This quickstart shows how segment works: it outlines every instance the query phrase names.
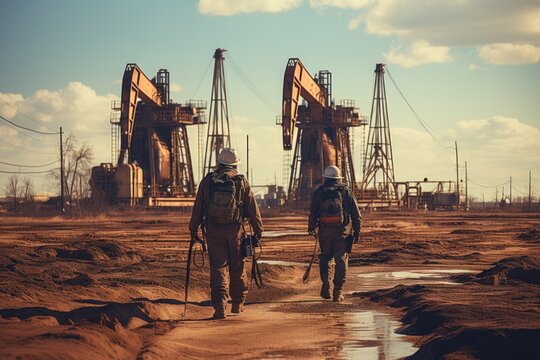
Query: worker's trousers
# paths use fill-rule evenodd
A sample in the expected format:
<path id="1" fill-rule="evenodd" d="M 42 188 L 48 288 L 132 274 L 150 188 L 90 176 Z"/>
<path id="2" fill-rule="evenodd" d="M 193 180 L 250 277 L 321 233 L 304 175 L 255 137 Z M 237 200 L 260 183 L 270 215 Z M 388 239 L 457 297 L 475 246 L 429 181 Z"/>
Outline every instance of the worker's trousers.
<path id="1" fill-rule="evenodd" d="M 244 266 L 244 261 L 241 254 L 240 243 L 240 224 L 236 223 L 230 224 L 208 224 L 207 231 L 207 236 L 208 250 L 210 262 L 210 276 L 211 298 L 212 304 L 215 310 L 219 312 L 225 311 L 227 307 L 227 303 L 230 297 L 233 304 L 243 304 L 247 295 L 248 287 Z"/>
<path id="2" fill-rule="evenodd" d="M 330 262 L 333 257 L 335 264 L 335 268 L 333 281 L 334 287 L 334 291 L 340 291 L 345 283 L 348 266 L 348 255 L 346 252 L 346 241 L 343 227 L 336 228 L 325 226 L 321 226 L 319 229 L 319 237 L 320 253 L 319 257 L 320 261 L 320 276 L 323 283 L 329 283 L 329 278 Z"/>

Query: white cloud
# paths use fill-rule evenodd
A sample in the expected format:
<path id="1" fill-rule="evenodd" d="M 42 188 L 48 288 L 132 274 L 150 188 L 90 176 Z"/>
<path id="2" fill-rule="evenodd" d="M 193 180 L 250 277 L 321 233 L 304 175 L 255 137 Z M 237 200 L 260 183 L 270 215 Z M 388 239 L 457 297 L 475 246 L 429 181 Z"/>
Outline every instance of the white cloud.
<path id="1" fill-rule="evenodd" d="M 427 42 L 433 47 L 479 47 L 479 55 L 487 61 L 494 64 L 518 64 L 538 62 L 538 46 L 540 46 L 540 2 L 536 0 L 513 1 L 501 0 L 442 0 L 436 1 L 414 0 L 376 0 L 370 1 L 356 0 L 310 0 L 311 6 L 318 11 L 330 7 L 354 10 L 355 14 L 348 22 L 348 29 L 353 30 L 364 24 L 365 31 L 371 34 L 386 36 L 395 36 L 405 43 L 414 44 L 420 42 Z M 429 60 L 424 61 L 410 60 L 410 57 L 392 50 L 391 54 L 397 56 L 402 63 L 417 64 L 433 62 Z M 432 56 L 435 62 L 441 62 L 441 57 L 448 59 L 440 49 L 439 56 Z M 505 47 L 491 44 L 505 44 Z"/>
<path id="2" fill-rule="evenodd" d="M 407 52 L 403 52 L 398 48 L 391 49 L 389 53 L 384 54 L 386 59 L 390 63 L 397 64 L 407 68 L 429 63 L 444 63 L 452 61 L 452 58 L 449 52 L 451 50 L 447 47 L 441 46 L 433 46 L 425 41 L 418 41 L 411 44 L 410 48 Z"/>
<path id="3" fill-rule="evenodd" d="M 348 28 L 349 30 L 353 30 L 359 27 L 359 26 L 362 22 L 362 16 L 357 16 L 348 21 Z"/>
<path id="4" fill-rule="evenodd" d="M 180 84 L 173 82 L 171 83 L 170 84 L 170 92 L 174 93 L 178 93 L 182 91 L 183 89 L 183 88 Z"/>
<path id="5" fill-rule="evenodd" d="M 311 7 L 318 11 L 321 11 L 325 9 L 330 7 L 356 9 L 362 9 L 371 4 L 376 0 L 310 0 L 309 3 Z"/>
<path id="6" fill-rule="evenodd" d="M 459 121 L 448 130 L 447 136 L 458 141 L 460 165 L 467 161 L 469 166 L 469 174 L 484 185 L 494 185 L 502 182 L 512 176 L 518 186 L 526 183 L 526 175 L 529 169 L 537 168 L 540 161 L 540 128 L 526 124 L 515 118 L 500 116 L 493 116 L 488 118 L 464 120 Z M 453 150 L 440 147 L 429 135 L 422 131 L 408 128 L 392 128 L 393 149 L 396 180 L 417 180 L 427 177 L 431 180 L 455 180 L 455 155 Z M 490 189 L 478 187 L 473 184 L 469 184 L 469 192 L 477 195 Z M 460 177 L 464 178 L 463 169 Z"/>
<path id="7" fill-rule="evenodd" d="M 518 155 L 524 158 L 537 158 L 540 162 L 540 129 L 523 123 L 517 119 L 500 116 L 495 116 L 485 119 L 460 120 L 452 131 L 456 137 L 462 139 L 464 143 L 470 146 L 477 146 L 486 152 L 486 154 L 500 159 L 504 153 L 513 157 Z"/>
<path id="8" fill-rule="evenodd" d="M 288 11 L 299 6 L 302 2 L 302 0 L 199 0 L 198 9 L 201 14 L 216 16 L 230 16 L 240 14 L 262 12 L 267 12 L 271 13 Z"/>
<path id="9" fill-rule="evenodd" d="M 397 181 L 409 181 L 420 180 L 427 176 L 431 180 L 447 179 L 452 173 L 452 154 L 438 146 L 430 136 L 426 132 L 410 128 L 403 128 L 397 127 L 391 129 L 393 144 L 393 148 L 395 175 Z"/>
<path id="10" fill-rule="evenodd" d="M 71 82 L 63 88 L 56 90 L 41 89 L 27 97 L 20 94 L 0 93 L 0 99 L 11 105 L 9 106 L 0 100 L 0 114 L 18 124 L 33 129 L 48 132 L 57 131 L 61 125 L 66 136 L 72 132 L 81 142 L 86 141 L 93 146 L 96 164 L 100 162 L 110 161 L 110 127 L 109 120 L 111 100 L 117 97 L 111 94 L 99 95 L 90 87 L 79 82 Z M 14 145 L 9 145 L 4 142 L 0 142 L 3 158 L 12 163 L 29 165 L 34 164 L 44 164 L 55 160 L 58 156 L 58 136 L 40 135 L 22 130 L 16 132 L 12 129 L 2 127 L 0 131 L 0 138 Z M 40 191 L 45 189 L 46 183 L 38 176 L 32 178 Z M 0 174 L 0 187 L 5 181 L 7 174 Z"/>
<path id="11" fill-rule="evenodd" d="M 478 50 L 478 55 L 489 64 L 527 64 L 540 62 L 540 47 L 527 44 L 498 43 L 500 44 L 492 44 L 480 47 Z"/>
<path id="12" fill-rule="evenodd" d="M 0 115 L 8 118 L 12 118 L 17 112 L 17 106 L 24 100 L 23 96 L 19 94 L 5 93 L 0 93 Z"/>
<path id="13" fill-rule="evenodd" d="M 540 30 L 531 13 L 540 14 L 540 4 L 536 1 L 527 1 L 511 2 L 504 0 L 488 0 L 466 1 L 447 0 L 443 1 L 403 0 L 379 0 L 365 14 L 366 28 L 368 32 L 381 35 L 396 35 L 410 41 L 422 39 L 436 45 L 453 46 L 473 46 L 484 45 L 497 42 L 513 42 L 524 41 L 535 42 L 539 41 Z"/>

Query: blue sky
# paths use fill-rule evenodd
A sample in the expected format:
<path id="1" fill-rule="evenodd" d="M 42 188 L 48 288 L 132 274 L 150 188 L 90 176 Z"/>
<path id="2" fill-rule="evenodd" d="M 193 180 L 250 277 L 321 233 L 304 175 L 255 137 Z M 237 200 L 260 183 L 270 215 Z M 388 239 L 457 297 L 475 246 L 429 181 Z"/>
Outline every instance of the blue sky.
<path id="1" fill-rule="evenodd" d="M 538 102 L 540 75 L 540 1 L 464 0 L 420 1 L 416 0 L 304 0 L 140 1 L 0 1 L 0 115 L 25 126 L 56 129 L 60 126 L 93 145 L 97 163 L 110 160 L 109 103 L 120 96 L 120 81 L 126 62 L 136 62 L 150 78 L 162 67 L 171 71 L 174 101 L 182 102 L 191 98 L 209 100 L 212 69 L 205 73 L 216 47 L 227 48 L 225 64 L 232 120 L 234 145 L 245 154 L 245 134 L 249 134 L 255 184 L 281 182 L 282 160 L 280 129 L 273 123 L 280 110 L 283 73 L 288 57 L 299 57 L 313 75 L 320 69 L 332 70 L 334 99 L 354 99 L 362 114 L 369 115 L 373 85 L 373 71 L 377 62 L 384 62 L 405 96 L 444 145 L 460 144 L 460 164 L 467 160 L 471 177 L 478 185 L 470 184 L 471 193 L 493 197 L 496 185 L 504 183 L 511 175 L 514 180 L 514 196 L 525 190 L 528 171 L 533 170 L 533 181 L 540 182 L 540 106 Z M 386 83 L 397 180 L 429 179 L 454 180 L 454 152 L 439 145 L 423 130 L 387 76 Z M 43 164 L 52 161 L 57 139 L 45 137 L 30 138 L 0 123 L 0 161 L 21 164 Z M 32 175 L 38 191 L 47 190 L 49 185 L 37 175 Z M 242 79 L 244 74 L 264 96 L 261 100 Z M 355 153 L 360 157 L 360 132 L 356 132 Z M 192 149 L 196 147 L 196 131 L 190 131 Z M 0 188 L 9 175 L 0 173 Z M 0 166 L 0 170 L 14 170 L 7 166 Z"/>

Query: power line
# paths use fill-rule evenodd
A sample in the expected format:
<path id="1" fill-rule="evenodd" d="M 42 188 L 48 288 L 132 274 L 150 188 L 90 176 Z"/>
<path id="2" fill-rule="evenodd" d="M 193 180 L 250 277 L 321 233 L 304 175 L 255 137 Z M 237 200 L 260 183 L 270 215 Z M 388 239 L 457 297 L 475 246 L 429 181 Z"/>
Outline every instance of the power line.
<path id="1" fill-rule="evenodd" d="M 25 151 L 34 153 L 44 155 L 55 155 L 57 154 L 51 153 L 46 153 L 30 150 L 21 146 L 13 144 L 0 138 L 0 141 L 14 147 L 21 149 Z"/>
<path id="2" fill-rule="evenodd" d="M 230 62 L 232 66 L 233 71 L 237 74 L 240 79 L 253 94 L 264 104 L 271 110 L 274 112 L 275 108 L 272 103 L 257 87 L 250 79 L 241 68 L 234 60 L 229 51 L 229 56 Z"/>
<path id="3" fill-rule="evenodd" d="M 387 66 L 386 65 L 386 69 L 389 76 L 392 82 L 399 93 L 408 106 L 412 112 L 416 119 L 433 140 L 442 147 L 448 149 L 452 150 L 455 148 L 452 146 L 445 145 L 428 129 L 427 124 L 423 122 L 418 114 L 414 109 L 410 103 L 406 98 L 398 86 L 391 74 Z"/>
<path id="4" fill-rule="evenodd" d="M 14 171 L 6 171 L 0 170 L 0 173 L 9 174 L 40 174 L 49 173 L 53 171 L 58 170 L 58 168 L 57 168 L 46 171 L 30 171 L 26 172 Z"/>
<path id="5" fill-rule="evenodd" d="M 1 98 L 0 97 L 0 101 L 4 103 L 14 109 L 28 119 L 33 122 L 41 125 L 52 131 L 54 131 L 54 129 L 52 129 L 33 119 L 13 105 L 9 103 Z"/>
<path id="6" fill-rule="evenodd" d="M 210 59 L 210 61 L 208 64 L 206 69 L 197 86 L 194 92 L 192 97 L 191 98 L 193 99 L 198 91 L 204 80 L 213 61 L 213 59 Z"/>
<path id="7" fill-rule="evenodd" d="M 0 118 L 5 121 L 16 127 L 29 131 L 39 134 L 44 135 L 59 135 L 59 132 L 44 132 L 28 128 L 17 124 L 7 119 L 1 115 L 0 114 Z"/>
<path id="8" fill-rule="evenodd" d="M 8 165 L 10 166 L 21 167 L 36 168 L 49 166 L 54 164 L 58 162 L 59 161 L 58 159 L 54 161 L 47 164 L 39 165 L 27 165 L 13 164 L 5 162 L 0 161 L 0 164 Z"/>
<path id="9" fill-rule="evenodd" d="M 490 188 L 501 187 L 501 186 L 509 184 L 509 181 L 507 181 L 503 183 L 495 185 L 488 185 L 480 184 L 474 181 L 468 175 L 468 181 L 478 186 L 485 188 Z"/>
<path id="10" fill-rule="evenodd" d="M 24 132 L 18 129 L 12 125 L 8 124 L 6 124 L 6 125 L 14 130 L 20 134 L 25 136 L 33 140 L 41 143 L 42 144 L 49 146 L 51 146 L 51 145 L 46 143 L 39 139 Z"/>

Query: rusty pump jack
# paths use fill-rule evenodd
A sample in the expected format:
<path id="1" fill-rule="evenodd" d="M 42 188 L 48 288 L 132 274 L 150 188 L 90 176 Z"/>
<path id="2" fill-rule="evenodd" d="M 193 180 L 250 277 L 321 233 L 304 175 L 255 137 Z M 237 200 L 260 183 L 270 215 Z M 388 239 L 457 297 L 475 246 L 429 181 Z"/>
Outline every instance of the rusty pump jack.
<path id="1" fill-rule="evenodd" d="M 296 139 L 289 183 L 288 194 L 288 203 L 300 207 L 308 206 L 313 189 L 323 182 L 322 174 L 327 166 L 334 165 L 340 167 L 345 180 L 354 191 L 356 184 L 351 145 L 351 129 L 361 125 L 361 121 L 353 100 L 343 100 L 340 105 L 334 105 L 332 98 L 332 74 L 328 71 L 319 71 L 317 78 L 312 77 L 298 58 L 289 58 L 284 74 L 283 91 L 282 115 L 277 124 L 282 126 L 283 145 L 284 151 L 291 151 L 294 140 L 295 127 L 299 129 Z M 304 103 L 300 105 L 300 98 L 304 98 Z"/>
<path id="2" fill-rule="evenodd" d="M 143 196 L 147 198 L 172 197 L 186 197 L 195 195 L 195 186 L 187 130 L 187 126 L 205 122 L 204 111 L 207 103 L 200 101 L 191 101 L 184 105 L 172 102 L 170 98 L 169 81 L 169 72 L 165 69 L 159 70 L 155 78 L 150 80 L 136 64 L 132 63 L 126 65 L 123 77 L 121 99 L 119 108 L 120 112 L 120 150 L 116 167 L 111 164 L 102 164 L 92 169 L 92 197 L 101 196 L 112 202 L 128 202 L 133 205 Z"/>

